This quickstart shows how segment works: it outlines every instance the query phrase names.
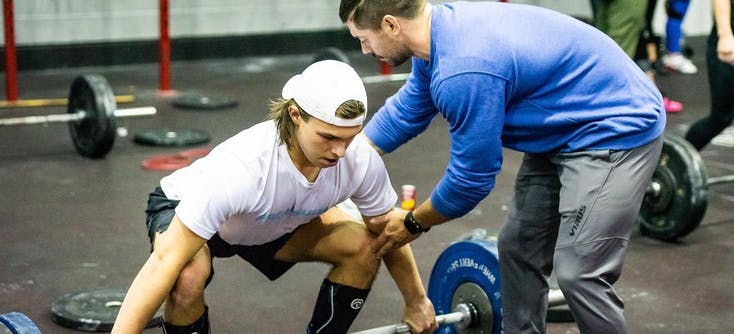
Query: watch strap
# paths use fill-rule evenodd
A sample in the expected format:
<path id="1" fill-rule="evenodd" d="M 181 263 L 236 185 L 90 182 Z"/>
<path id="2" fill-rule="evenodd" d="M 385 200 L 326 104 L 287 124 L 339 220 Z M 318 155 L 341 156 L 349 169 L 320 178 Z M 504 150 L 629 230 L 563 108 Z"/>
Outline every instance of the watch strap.
<path id="1" fill-rule="evenodd" d="M 429 228 L 424 228 L 418 223 L 413 215 L 412 211 L 409 211 L 406 215 L 404 219 L 404 225 L 408 232 L 412 234 L 418 234 L 423 232 L 427 232 L 431 229 Z"/>

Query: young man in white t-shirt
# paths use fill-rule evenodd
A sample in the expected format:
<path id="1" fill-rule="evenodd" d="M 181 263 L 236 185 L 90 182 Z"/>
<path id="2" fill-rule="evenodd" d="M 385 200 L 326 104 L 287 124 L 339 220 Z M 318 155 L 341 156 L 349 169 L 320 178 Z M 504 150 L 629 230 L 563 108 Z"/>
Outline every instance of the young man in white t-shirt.
<path id="1" fill-rule="evenodd" d="M 213 276 L 212 258 L 237 255 L 249 262 L 271 280 L 275 280 L 297 262 L 316 261 L 328 263 L 333 266 L 322 284 L 306 333 L 345 333 L 359 312 L 380 266 L 380 260 L 369 251 L 379 227 L 358 222 L 336 205 L 351 199 L 365 219 L 386 214 L 394 207 L 397 199 L 382 161 L 377 152 L 359 135 L 367 110 L 366 92 L 360 77 L 348 64 L 327 59 L 313 64 L 285 84 L 281 98 L 270 104 L 270 120 L 258 124 L 235 135 L 214 148 L 209 155 L 163 178 L 148 200 L 147 225 L 154 250 L 132 283 L 118 315 L 112 333 L 139 333 L 164 301 L 164 333 L 209 333 L 208 309 L 204 299 L 204 289 Z M 410 248 L 406 245 L 383 258 L 406 303 L 404 319 L 416 332 L 431 332 L 437 328 L 433 306 L 427 297 Z"/>

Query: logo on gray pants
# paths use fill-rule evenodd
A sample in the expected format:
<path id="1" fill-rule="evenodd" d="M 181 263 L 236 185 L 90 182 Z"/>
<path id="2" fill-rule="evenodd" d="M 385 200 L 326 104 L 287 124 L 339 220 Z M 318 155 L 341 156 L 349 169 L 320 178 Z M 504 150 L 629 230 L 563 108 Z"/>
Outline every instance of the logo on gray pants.
<path id="1" fill-rule="evenodd" d="M 583 219 L 583 216 L 586 210 L 586 205 L 582 205 L 577 211 L 573 224 L 571 228 L 570 235 L 573 236 L 575 235 L 577 230 L 578 230 L 580 224 Z"/>

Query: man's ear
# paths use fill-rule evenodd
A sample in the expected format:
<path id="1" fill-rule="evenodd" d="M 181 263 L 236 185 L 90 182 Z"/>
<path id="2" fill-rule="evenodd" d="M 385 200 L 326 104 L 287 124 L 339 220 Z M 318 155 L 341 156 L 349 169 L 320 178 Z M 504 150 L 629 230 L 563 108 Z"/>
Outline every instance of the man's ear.
<path id="1" fill-rule="evenodd" d="M 294 105 L 289 105 L 287 110 L 289 115 L 289 116 L 295 125 L 300 125 L 301 118 L 301 114 L 299 108 Z"/>
<path id="2" fill-rule="evenodd" d="M 381 27 L 383 30 L 389 34 L 395 35 L 399 33 L 400 31 L 400 25 L 398 21 L 397 17 L 396 17 L 392 15 L 385 15 L 382 20 Z"/>

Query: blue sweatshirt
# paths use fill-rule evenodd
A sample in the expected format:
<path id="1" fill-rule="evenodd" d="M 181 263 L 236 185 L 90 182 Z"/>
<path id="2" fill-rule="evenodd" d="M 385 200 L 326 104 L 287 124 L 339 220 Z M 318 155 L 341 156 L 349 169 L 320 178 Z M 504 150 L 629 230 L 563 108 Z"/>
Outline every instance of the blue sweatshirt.
<path id="1" fill-rule="evenodd" d="M 502 163 L 502 146 L 525 153 L 570 152 L 589 150 L 624 150 L 643 146 L 662 134 L 666 125 L 661 94 L 652 82 L 613 40 L 595 28 L 572 17 L 540 7 L 494 2 L 457 2 L 432 6 L 430 60 L 412 58 L 412 70 L 406 82 L 397 93 L 389 98 L 366 126 L 364 132 L 381 150 L 390 152 L 425 130 L 438 112 L 449 122 L 450 156 L 446 173 L 431 194 L 433 208 L 448 218 L 460 217 L 475 207 L 493 188 Z"/>

